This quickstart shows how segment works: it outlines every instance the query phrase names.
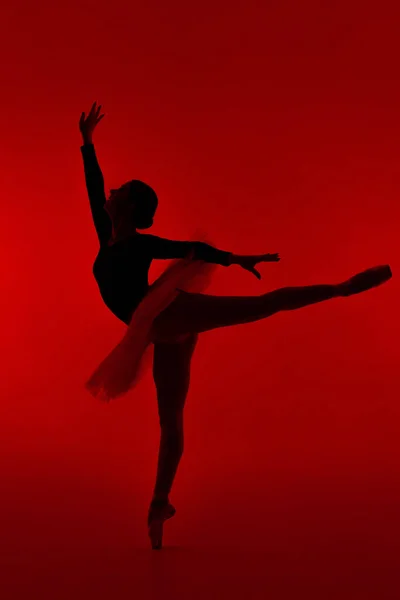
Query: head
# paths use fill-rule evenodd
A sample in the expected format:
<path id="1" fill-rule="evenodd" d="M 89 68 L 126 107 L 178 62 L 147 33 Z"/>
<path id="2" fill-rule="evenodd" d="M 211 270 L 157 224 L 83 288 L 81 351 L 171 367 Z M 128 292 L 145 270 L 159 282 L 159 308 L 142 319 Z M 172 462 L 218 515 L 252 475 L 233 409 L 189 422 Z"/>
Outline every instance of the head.
<path id="1" fill-rule="evenodd" d="M 156 194 L 152 188 L 143 182 L 138 180 L 131 180 L 123 185 L 118 189 L 112 189 L 108 200 L 105 207 L 113 223 L 114 237 L 129 235 L 133 233 L 138 229 L 147 229 L 152 226 L 155 214 L 158 204 L 158 199 Z"/>

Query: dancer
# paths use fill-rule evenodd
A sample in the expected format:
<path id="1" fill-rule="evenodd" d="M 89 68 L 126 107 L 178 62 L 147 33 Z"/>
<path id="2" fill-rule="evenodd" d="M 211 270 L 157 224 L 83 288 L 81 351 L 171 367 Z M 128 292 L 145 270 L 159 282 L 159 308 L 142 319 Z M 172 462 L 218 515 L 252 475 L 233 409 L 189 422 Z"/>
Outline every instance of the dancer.
<path id="1" fill-rule="evenodd" d="M 214 296 L 203 294 L 217 265 L 237 265 L 261 279 L 256 265 L 263 262 L 278 262 L 280 257 L 278 253 L 243 256 L 220 250 L 207 243 L 198 241 L 173 241 L 137 231 L 148 229 L 152 226 L 158 203 L 157 195 L 151 187 L 138 180 L 132 180 L 112 191 L 106 200 L 103 175 L 98 163 L 93 143 L 93 131 L 104 115 L 95 101 L 88 115 L 81 114 L 79 125 L 83 140 L 81 148 L 86 184 L 92 215 L 100 246 L 93 270 L 103 300 L 112 313 L 128 326 L 123 339 L 100 364 L 85 386 L 96 397 L 107 400 L 120 396 L 135 386 L 141 375 L 149 349 L 153 350 L 153 375 L 156 388 L 161 435 L 155 487 L 148 514 L 149 535 L 154 549 L 162 548 L 163 523 L 177 512 L 168 499 L 183 451 L 183 411 L 189 387 L 191 359 L 200 333 L 218 328 L 254 322 L 268 317 L 280 311 L 292 310 L 335 298 L 345 297 L 365 291 L 382 284 L 392 277 L 389 265 L 373 267 L 337 284 L 322 284 L 303 287 L 287 287 L 257 296 L 245 297 Z M 148 283 L 148 273 L 152 259 L 177 259 L 151 287 Z"/>

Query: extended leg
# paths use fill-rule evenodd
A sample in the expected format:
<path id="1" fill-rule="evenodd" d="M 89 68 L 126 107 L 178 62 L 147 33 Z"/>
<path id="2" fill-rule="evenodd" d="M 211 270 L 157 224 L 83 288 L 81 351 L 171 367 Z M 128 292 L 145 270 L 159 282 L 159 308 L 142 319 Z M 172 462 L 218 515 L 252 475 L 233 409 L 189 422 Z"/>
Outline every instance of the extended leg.
<path id="1" fill-rule="evenodd" d="M 286 287 L 258 296 L 245 297 L 215 296 L 182 292 L 157 318 L 154 323 L 154 339 L 163 340 L 171 340 L 183 334 L 204 332 L 217 328 L 254 322 L 268 317 L 280 311 L 293 310 L 334 298 L 347 296 L 361 292 L 381 284 L 391 277 L 390 267 L 384 266 L 367 270 L 340 284 L 313 285 L 302 287 Z"/>

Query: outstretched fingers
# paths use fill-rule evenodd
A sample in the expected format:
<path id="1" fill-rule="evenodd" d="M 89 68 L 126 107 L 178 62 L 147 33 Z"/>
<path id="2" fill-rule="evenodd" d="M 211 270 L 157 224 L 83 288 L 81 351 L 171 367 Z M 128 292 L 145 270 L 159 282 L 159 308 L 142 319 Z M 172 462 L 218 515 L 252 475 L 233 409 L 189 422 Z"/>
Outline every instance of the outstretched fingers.
<path id="1" fill-rule="evenodd" d="M 92 133 L 94 129 L 97 125 L 102 119 L 106 115 L 100 114 L 102 107 L 102 105 L 97 106 L 97 101 L 95 101 L 92 106 L 88 115 L 86 116 L 85 112 L 82 112 L 79 122 L 79 125 L 82 132 Z"/>
<path id="2" fill-rule="evenodd" d="M 102 108 L 102 105 L 99 105 L 95 113 L 95 119 L 96 125 L 104 116 L 104 114 L 100 115 L 100 112 Z M 93 106 L 97 105 L 96 104 L 95 102 Z"/>
<path id="3" fill-rule="evenodd" d="M 280 257 L 279 253 L 276 253 L 272 254 L 268 254 L 262 255 L 261 260 L 261 261 L 270 262 L 278 262 L 280 261 Z"/>
<path id="4" fill-rule="evenodd" d="M 94 113 L 96 109 L 96 107 L 97 101 L 95 101 L 92 106 L 90 111 L 89 116 L 93 114 L 94 114 Z"/>

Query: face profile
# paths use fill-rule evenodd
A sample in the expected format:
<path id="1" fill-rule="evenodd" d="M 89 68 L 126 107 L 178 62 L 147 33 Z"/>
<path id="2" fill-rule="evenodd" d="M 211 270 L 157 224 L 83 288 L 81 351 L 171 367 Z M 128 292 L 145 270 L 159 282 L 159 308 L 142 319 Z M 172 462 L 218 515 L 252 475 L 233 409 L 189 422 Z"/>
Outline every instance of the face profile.
<path id="1" fill-rule="evenodd" d="M 129 184 L 129 201 L 132 207 L 131 217 L 135 227 L 138 229 L 148 229 L 153 225 L 155 213 L 158 205 L 158 199 L 156 194 L 150 186 L 139 180 L 132 180 Z"/>
<path id="2" fill-rule="evenodd" d="M 115 229 L 121 228 L 134 230 L 137 229 L 148 229 L 153 225 L 155 213 L 158 205 L 158 199 L 156 194 L 152 188 L 143 182 L 138 180 L 133 180 L 124 184 L 119 189 L 111 189 L 109 197 L 106 203 L 105 208 L 111 219 Z"/>

